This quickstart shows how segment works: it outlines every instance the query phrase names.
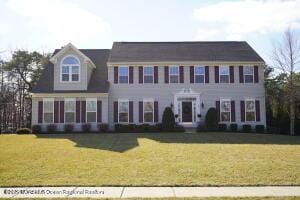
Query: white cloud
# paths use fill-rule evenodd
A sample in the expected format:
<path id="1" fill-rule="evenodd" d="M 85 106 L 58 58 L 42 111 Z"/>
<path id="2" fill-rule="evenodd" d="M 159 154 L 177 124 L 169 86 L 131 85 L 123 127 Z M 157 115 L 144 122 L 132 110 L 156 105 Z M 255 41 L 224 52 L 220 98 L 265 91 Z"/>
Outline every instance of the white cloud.
<path id="1" fill-rule="evenodd" d="M 66 1 L 50 0 L 8 0 L 6 5 L 13 14 L 14 17 L 18 16 L 19 22 L 12 27 L 11 28 L 18 31 L 22 34 L 23 44 L 33 47 L 33 42 L 37 47 L 46 46 L 49 48 L 58 48 L 66 43 L 71 42 L 80 47 L 85 47 L 93 42 L 97 42 L 101 39 L 109 39 L 111 30 L 110 25 L 98 16 L 74 3 Z M 22 28 L 17 28 L 16 26 L 20 26 Z M 17 41 L 20 46 L 19 41 Z"/>
<path id="2" fill-rule="evenodd" d="M 289 26 L 296 28 L 300 28 L 300 0 L 289 1 L 269 0 L 260 1 L 258 0 L 244 0 L 240 1 L 226 1 L 201 7 L 194 10 L 193 17 L 201 23 L 197 33 L 197 39 L 209 39 L 216 40 L 214 39 L 229 40 L 239 40 L 244 38 L 249 34 L 264 34 L 281 31 Z"/>

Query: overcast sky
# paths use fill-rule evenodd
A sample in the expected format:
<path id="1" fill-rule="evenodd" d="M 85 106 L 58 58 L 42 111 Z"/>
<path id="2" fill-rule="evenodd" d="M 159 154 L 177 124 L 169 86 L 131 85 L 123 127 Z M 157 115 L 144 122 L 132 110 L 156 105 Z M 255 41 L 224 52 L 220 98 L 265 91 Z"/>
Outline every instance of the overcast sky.
<path id="1" fill-rule="evenodd" d="M 268 1 L 242 0 L 223 1 L 213 0 L 206 1 L 201 0 L 77 0 L 0 0 L 0 51 L 9 52 L 16 49 L 35 50 L 50 52 L 70 42 L 78 48 L 111 48 L 112 41 L 191 41 L 238 40 L 247 41 L 254 49 L 258 51 L 265 60 L 269 62 L 273 42 L 279 40 L 283 31 L 290 25 L 298 33 L 300 33 L 300 0 L 281 1 L 273 0 Z"/>

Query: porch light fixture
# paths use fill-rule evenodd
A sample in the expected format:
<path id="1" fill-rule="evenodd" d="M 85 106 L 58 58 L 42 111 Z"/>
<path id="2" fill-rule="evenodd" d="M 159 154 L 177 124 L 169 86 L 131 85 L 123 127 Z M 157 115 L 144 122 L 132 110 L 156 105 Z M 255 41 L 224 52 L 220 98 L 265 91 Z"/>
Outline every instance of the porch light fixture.
<path id="1" fill-rule="evenodd" d="M 173 110 L 173 103 L 171 103 L 170 106 Z"/>
<path id="2" fill-rule="evenodd" d="M 204 107 L 204 103 L 202 101 L 201 106 L 203 109 Z"/>
<path id="3" fill-rule="evenodd" d="M 198 114 L 197 117 L 200 118 L 203 116 L 200 114 Z"/>

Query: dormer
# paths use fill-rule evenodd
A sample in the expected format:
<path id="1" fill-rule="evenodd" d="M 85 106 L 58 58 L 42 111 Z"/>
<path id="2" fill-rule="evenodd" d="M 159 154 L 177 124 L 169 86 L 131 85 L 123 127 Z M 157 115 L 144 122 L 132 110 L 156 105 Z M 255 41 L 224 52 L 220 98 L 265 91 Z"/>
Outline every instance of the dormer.
<path id="1" fill-rule="evenodd" d="M 51 57 L 50 61 L 54 64 L 54 87 L 53 85 L 55 91 L 62 90 L 70 90 L 74 91 L 79 90 L 87 90 L 91 75 L 96 67 L 94 63 L 84 54 L 73 45 L 70 43 L 65 46 Z"/>

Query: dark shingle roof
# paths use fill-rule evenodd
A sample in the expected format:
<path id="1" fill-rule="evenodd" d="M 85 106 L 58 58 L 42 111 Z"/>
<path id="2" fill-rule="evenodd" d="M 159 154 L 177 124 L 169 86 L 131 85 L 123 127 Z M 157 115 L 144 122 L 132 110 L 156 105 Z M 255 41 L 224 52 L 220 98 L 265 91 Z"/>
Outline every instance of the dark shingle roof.
<path id="1" fill-rule="evenodd" d="M 242 41 L 242 42 L 221 41 L 219 42 L 114 42 L 108 62 L 150 62 L 173 61 L 259 61 L 264 62 L 262 58 L 255 52 L 247 42 Z"/>
<path id="2" fill-rule="evenodd" d="M 54 65 L 51 63 L 46 66 L 39 80 L 31 92 L 36 93 L 107 93 L 109 88 L 109 84 L 107 79 L 107 61 L 109 56 L 110 50 L 108 49 L 79 49 L 82 53 L 89 57 L 96 66 L 96 68 L 92 73 L 90 81 L 89 81 L 87 90 L 53 90 L 54 83 L 53 85 L 54 68 L 53 70 Z M 54 51 L 53 55 L 60 51 L 60 48 Z"/>

